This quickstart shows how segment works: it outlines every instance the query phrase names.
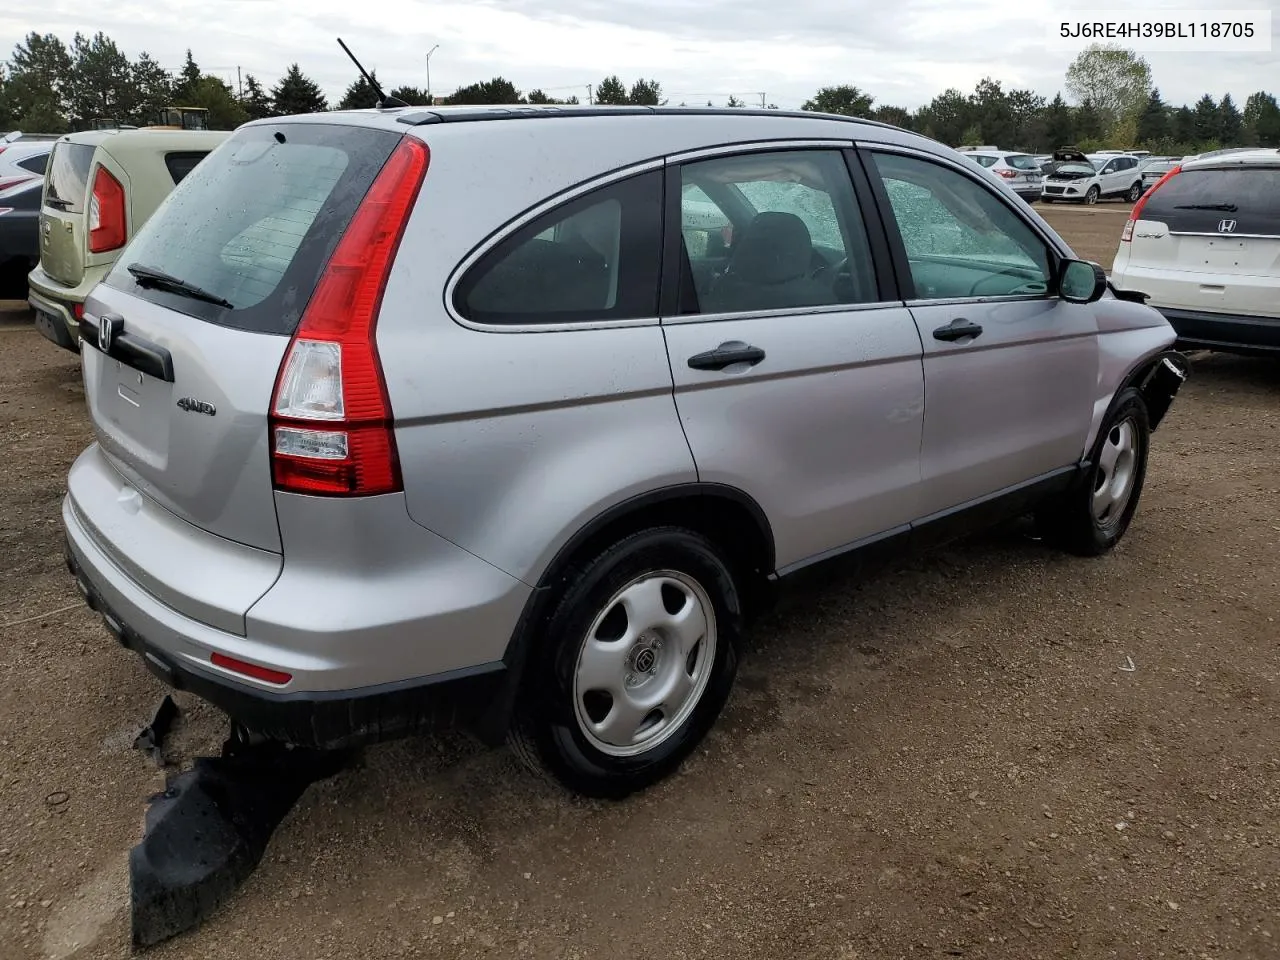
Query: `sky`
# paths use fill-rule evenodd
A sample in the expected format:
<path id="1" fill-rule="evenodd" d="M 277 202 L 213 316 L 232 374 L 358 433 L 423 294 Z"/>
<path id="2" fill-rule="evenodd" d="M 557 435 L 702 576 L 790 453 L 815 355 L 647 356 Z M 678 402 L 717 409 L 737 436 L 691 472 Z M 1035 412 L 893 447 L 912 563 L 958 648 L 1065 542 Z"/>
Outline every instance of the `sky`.
<path id="1" fill-rule="evenodd" d="M 796 108 L 822 85 L 854 84 L 883 103 L 915 109 L 949 86 L 969 93 L 983 76 L 1049 96 L 1064 88 L 1064 74 L 1074 53 L 1046 45 L 1046 23 L 1064 12 L 1121 6 L 1093 0 L 753 0 L 381 0 L 366 7 L 344 0 L 43 0 L 0 10 L 0 60 L 29 32 L 56 33 L 69 44 L 75 32 L 105 31 L 130 57 L 146 50 L 164 66 L 177 70 L 189 46 L 201 67 L 235 84 L 237 66 L 270 87 L 294 61 L 335 101 L 356 75 L 334 38 L 341 37 L 388 89 L 401 83 L 427 88 L 437 95 L 501 74 L 525 92 L 538 87 L 555 97 L 587 96 L 587 86 L 614 72 L 628 84 L 638 77 L 657 79 L 671 103 L 722 103 L 732 94 L 745 101 Z M 1125 10 L 1258 9 L 1272 11 L 1272 53 L 1144 53 L 1165 101 L 1180 103 L 1229 92 L 1238 103 L 1260 88 L 1280 94 L 1280 0 L 1126 0 Z"/>

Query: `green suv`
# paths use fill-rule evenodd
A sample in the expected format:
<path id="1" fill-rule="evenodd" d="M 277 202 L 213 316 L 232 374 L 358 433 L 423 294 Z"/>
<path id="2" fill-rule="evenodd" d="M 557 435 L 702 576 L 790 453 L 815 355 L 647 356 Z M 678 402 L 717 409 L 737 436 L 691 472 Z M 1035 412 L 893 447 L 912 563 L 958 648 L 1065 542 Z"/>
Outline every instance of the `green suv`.
<path id="1" fill-rule="evenodd" d="M 39 222 L 39 263 L 29 276 L 29 298 L 37 327 L 46 338 L 71 351 L 79 351 L 78 325 L 89 290 L 107 274 L 127 242 L 189 171 L 228 136 L 228 132 L 140 129 L 83 132 L 64 136 L 56 142 L 46 170 Z"/>

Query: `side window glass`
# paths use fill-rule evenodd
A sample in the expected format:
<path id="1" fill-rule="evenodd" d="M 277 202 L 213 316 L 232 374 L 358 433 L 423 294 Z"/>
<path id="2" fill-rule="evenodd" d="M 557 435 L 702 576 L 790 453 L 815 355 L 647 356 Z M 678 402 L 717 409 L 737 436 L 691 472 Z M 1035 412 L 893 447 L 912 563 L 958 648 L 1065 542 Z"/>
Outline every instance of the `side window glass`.
<path id="1" fill-rule="evenodd" d="M 30 157 L 18 162 L 18 166 L 37 174 L 43 175 L 46 169 L 49 155 L 43 154 Z"/>
<path id="2" fill-rule="evenodd" d="M 662 213 L 662 172 L 653 171 L 602 187 L 546 213 L 500 243 L 469 270 L 457 287 L 454 303 L 463 317 L 481 323 L 512 324 L 582 322 L 653 318 L 657 316 Z"/>
<path id="3" fill-rule="evenodd" d="M 1049 251 L 1034 230 L 989 189 L 954 170 L 926 160 L 892 154 L 871 154 L 874 166 L 883 183 L 906 252 L 917 299 L 1047 295 L 1051 273 Z"/>
<path id="4" fill-rule="evenodd" d="M 681 167 L 681 220 L 686 257 L 681 279 L 685 313 L 737 313 L 828 305 L 876 302 L 878 298 L 866 233 L 843 156 L 839 151 L 799 150 L 723 157 L 686 164 Z"/>

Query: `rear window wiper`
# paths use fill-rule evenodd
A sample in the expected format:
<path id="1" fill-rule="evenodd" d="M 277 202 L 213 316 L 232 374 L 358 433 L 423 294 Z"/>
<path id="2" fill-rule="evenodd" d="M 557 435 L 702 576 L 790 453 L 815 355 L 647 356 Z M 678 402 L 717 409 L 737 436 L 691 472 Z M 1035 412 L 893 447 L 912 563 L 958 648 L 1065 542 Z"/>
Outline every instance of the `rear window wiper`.
<path id="1" fill-rule="evenodd" d="M 50 195 L 45 197 L 45 203 L 58 209 L 63 210 L 69 209 L 72 205 L 71 201 L 63 199 L 59 197 Z"/>
<path id="2" fill-rule="evenodd" d="M 234 310 L 234 305 L 229 301 L 198 286 L 159 270 L 134 262 L 126 268 L 141 287 L 155 287 Z"/>
<path id="3" fill-rule="evenodd" d="M 1174 209 L 1185 209 L 1215 211 L 1226 212 L 1236 212 L 1238 209 L 1237 205 L 1227 202 L 1220 202 L 1218 203 L 1193 204 L 1177 205 Z"/>

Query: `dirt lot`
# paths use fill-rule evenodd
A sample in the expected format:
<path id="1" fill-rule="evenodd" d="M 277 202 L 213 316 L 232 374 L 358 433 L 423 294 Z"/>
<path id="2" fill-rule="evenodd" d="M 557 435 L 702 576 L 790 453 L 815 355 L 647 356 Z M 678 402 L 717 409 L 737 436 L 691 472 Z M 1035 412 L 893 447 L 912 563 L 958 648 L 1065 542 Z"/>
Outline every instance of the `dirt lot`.
<path id="1" fill-rule="evenodd" d="M 460 739 L 408 742 L 369 750 L 361 766 L 311 790 L 276 836 L 261 869 L 208 925 L 153 952 L 159 958 L 539 957 L 966 958 L 1260 958 L 1280 956 L 1280 749 L 1277 745 L 1280 592 L 1280 364 L 1210 355 L 1202 359 L 1155 441 L 1143 504 L 1122 547 L 1098 562 L 1066 558 L 1006 531 L 853 579 L 839 572 L 798 588 L 758 630 L 729 709 L 703 751 L 672 782 L 620 805 L 575 802 L 524 774 L 504 751 L 483 751 Z M 129 745 L 163 691 L 80 605 L 60 561 L 58 508 L 67 466 L 89 437 L 76 364 L 14 315 L 0 325 L 0 428 L 5 448 L 0 625 L 0 958 L 124 957 L 128 950 L 126 852 L 139 839 L 144 798 L 161 784 L 154 767 Z M 1046 209 L 1081 254 L 1109 265 L 1125 208 Z M 217 745 L 223 732 L 213 712 L 195 709 L 179 732 L 185 754 Z"/>

